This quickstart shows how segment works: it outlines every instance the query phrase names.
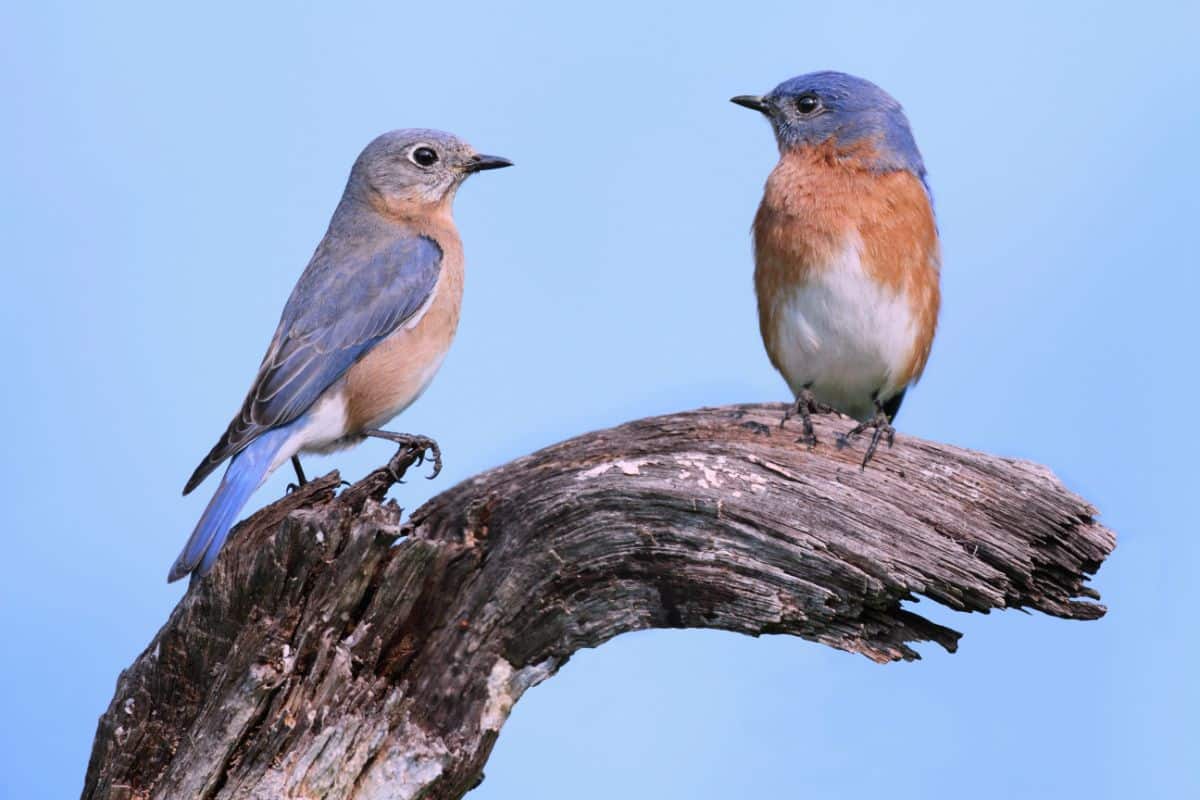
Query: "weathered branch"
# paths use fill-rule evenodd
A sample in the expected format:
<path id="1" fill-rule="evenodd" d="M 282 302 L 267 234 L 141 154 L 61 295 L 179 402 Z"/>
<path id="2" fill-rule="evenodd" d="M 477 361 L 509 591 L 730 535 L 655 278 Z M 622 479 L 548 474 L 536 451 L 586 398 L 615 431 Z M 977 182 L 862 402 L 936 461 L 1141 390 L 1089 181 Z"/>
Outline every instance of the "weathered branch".
<path id="1" fill-rule="evenodd" d="M 816 418 L 821 444 L 811 451 L 778 426 L 783 406 L 746 405 L 652 418 L 578 437 L 469 479 L 427 502 L 402 525 L 400 508 L 383 499 L 393 480 L 381 469 L 337 495 L 338 474 L 331 474 L 264 509 L 237 528 L 211 577 L 192 587 L 147 649 L 120 677 L 112 704 L 101 718 L 83 793 L 85 798 L 366 798 L 458 798 L 476 782 L 509 710 L 526 689 L 551 675 L 579 648 L 596 646 L 623 632 L 654 627 L 706 627 L 752 634 L 789 633 L 882 661 L 917 658 L 911 642 L 933 641 L 953 651 L 959 635 L 901 607 L 921 594 L 955 609 L 1032 608 L 1060 617 L 1094 620 L 1105 612 L 1084 582 L 1115 546 L 1113 534 L 1093 520 L 1094 509 L 1038 466 L 902 436 L 863 473 L 860 448 L 838 450 L 834 438 L 851 423 L 834 415 Z"/>

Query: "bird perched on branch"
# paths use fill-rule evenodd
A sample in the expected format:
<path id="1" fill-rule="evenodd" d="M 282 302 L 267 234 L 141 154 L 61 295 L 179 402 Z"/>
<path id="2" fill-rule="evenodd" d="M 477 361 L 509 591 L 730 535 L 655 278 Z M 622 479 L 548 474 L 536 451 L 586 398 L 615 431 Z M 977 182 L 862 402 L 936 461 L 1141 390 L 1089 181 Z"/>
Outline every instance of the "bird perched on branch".
<path id="1" fill-rule="evenodd" d="M 940 302 L 938 237 L 924 165 L 902 108 L 896 100 L 868 80 L 826 70 L 789 79 L 764 96 L 738 95 L 731 102 L 763 113 L 772 125 L 781 158 L 770 174 L 754 223 L 755 281 L 761 333 L 772 364 L 782 373 L 797 401 L 784 417 L 802 416 L 805 443 L 817 444 L 810 416 L 823 404 L 861 421 L 846 438 L 874 429 L 862 463 L 864 469 L 882 438 L 894 442 L 892 423 L 906 391 L 921 375 L 931 350 Z"/>
<path id="2" fill-rule="evenodd" d="M 377 430 L 416 400 L 433 378 L 449 348 L 458 323 L 463 283 L 463 252 L 451 213 L 455 192 L 469 174 L 512 165 L 507 159 L 479 154 L 455 136 L 435 130 L 408 129 L 382 134 L 359 155 L 326 233 L 284 307 L 281 320 L 240 412 L 183 488 L 186 496 L 226 459 L 232 459 L 218 488 L 169 574 L 168 581 L 208 573 L 235 520 L 252 494 L 277 467 L 291 459 L 301 484 L 305 479 L 297 455 L 302 452 L 330 452 L 376 436 L 433 456 L 435 476 L 440 468 L 440 453 L 433 439 Z"/>

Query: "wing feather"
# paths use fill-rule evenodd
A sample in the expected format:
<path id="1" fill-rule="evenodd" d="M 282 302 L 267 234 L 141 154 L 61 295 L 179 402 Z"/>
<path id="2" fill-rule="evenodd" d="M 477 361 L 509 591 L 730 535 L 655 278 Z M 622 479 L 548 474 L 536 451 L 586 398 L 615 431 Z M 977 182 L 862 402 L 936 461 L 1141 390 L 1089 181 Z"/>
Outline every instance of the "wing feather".
<path id="1" fill-rule="evenodd" d="M 443 252 L 437 243 L 427 236 L 407 236 L 391 242 L 387 247 L 348 261 L 343 256 L 334 264 L 327 249 L 321 247 L 288 300 L 275 335 L 242 407 L 207 457 L 201 462 L 185 487 L 184 495 L 192 490 L 225 459 L 237 454 L 262 433 L 295 421 L 364 354 L 413 316 L 429 300 L 439 277 Z"/>

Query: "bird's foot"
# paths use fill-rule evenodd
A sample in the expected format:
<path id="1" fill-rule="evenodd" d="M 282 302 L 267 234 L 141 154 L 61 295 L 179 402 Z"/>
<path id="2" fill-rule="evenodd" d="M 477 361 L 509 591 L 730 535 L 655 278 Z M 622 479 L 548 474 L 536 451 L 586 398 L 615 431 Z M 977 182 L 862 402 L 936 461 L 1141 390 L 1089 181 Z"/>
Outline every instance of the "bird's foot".
<path id="1" fill-rule="evenodd" d="M 895 430 L 890 421 L 889 417 L 880 404 L 876 401 L 876 412 L 872 418 L 857 425 L 838 440 L 838 447 L 841 448 L 849 445 L 849 440 L 870 428 L 874 429 L 860 468 L 864 470 L 874 455 L 881 440 L 886 439 L 889 448 L 893 446 L 895 438 Z"/>
<path id="2" fill-rule="evenodd" d="M 427 451 L 433 463 L 433 469 L 428 478 L 433 480 L 442 470 L 442 459 L 440 447 L 434 439 L 425 436 L 376 430 L 369 430 L 362 432 L 365 436 L 384 439 L 396 443 L 400 448 L 389 462 L 388 469 L 397 482 L 401 482 L 408 468 L 415 464 L 420 465 L 424 463 Z"/>
<path id="3" fill-rule="evenodd" d="M 818 442 L 811 418 L 812 414 L 830 410 L 817 403 L 809 387 L 804 387 L 798 395 L 795 403 L 786 410 L 779 427 L 783 428 L 787 421 L 794 416 L 799 415 L 802 421 L 803 433 L 801 437 L 797 439 L 797 443 L 806 443 L 811 450 Z"/>
<path id="4" fill-rule="evenodd" d="M 300 489 L 308 482 L 298 457 L 299 456 L 293 455 L 291 461 L 297 477 L 297 483 L 289 483 L 286 488 L 285 494 L 290 494 Z"/>

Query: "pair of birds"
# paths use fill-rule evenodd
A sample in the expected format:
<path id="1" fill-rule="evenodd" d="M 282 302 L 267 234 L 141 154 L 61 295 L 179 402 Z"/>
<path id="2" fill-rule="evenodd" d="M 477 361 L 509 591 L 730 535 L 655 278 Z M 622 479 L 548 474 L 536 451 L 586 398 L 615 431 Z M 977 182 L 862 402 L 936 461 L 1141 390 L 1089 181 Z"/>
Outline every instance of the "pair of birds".
<path id="1" fill-rule="evenodd" d="M 438 370 L 456 332 L 463 284 L 463 252 L 450 210 L 456 191 L 469 174 L 512 165 L 507 159 L 479 154 L 450 133 L 414 129 L 389 132 L 372 141 L 357 159 L 328 230 L 290 296 L 260 369 L 238 415 L 186 484 L 187 495 L 226 459 L 231 459 L 221 483 L 169 574 L 169 580 L 207 574 L 247 499 L 274 470 L 290 459 L 302 484 L 301 452 L 330 452 L 378 435 L 422 452 L 433 448 L 436 472 L 441 463 L 433 440 L 378 430 L 418 398 Z M 763 113 L 772 125 L 781 155 L 769 178 L 754 222 L 755 280 L 761 333 L 772 364 L 783 374 L 797 401 L 783 419 L 798 413 L 803 422 L 803 442 L 817 444 L 810 415 L 824 405 L 861 420 L 850 436 L 874 427 L 863 467 L 883 437 L 893 441 L 892 421 L 908 387 L 920 377 L 930 352 L 939 306 L 939 246 L 924 166 L 901 106 L 877 85 L 841 72 L 817 72 L 789 79 L 764 96 L 737 96 L 731 101 Z"/>

